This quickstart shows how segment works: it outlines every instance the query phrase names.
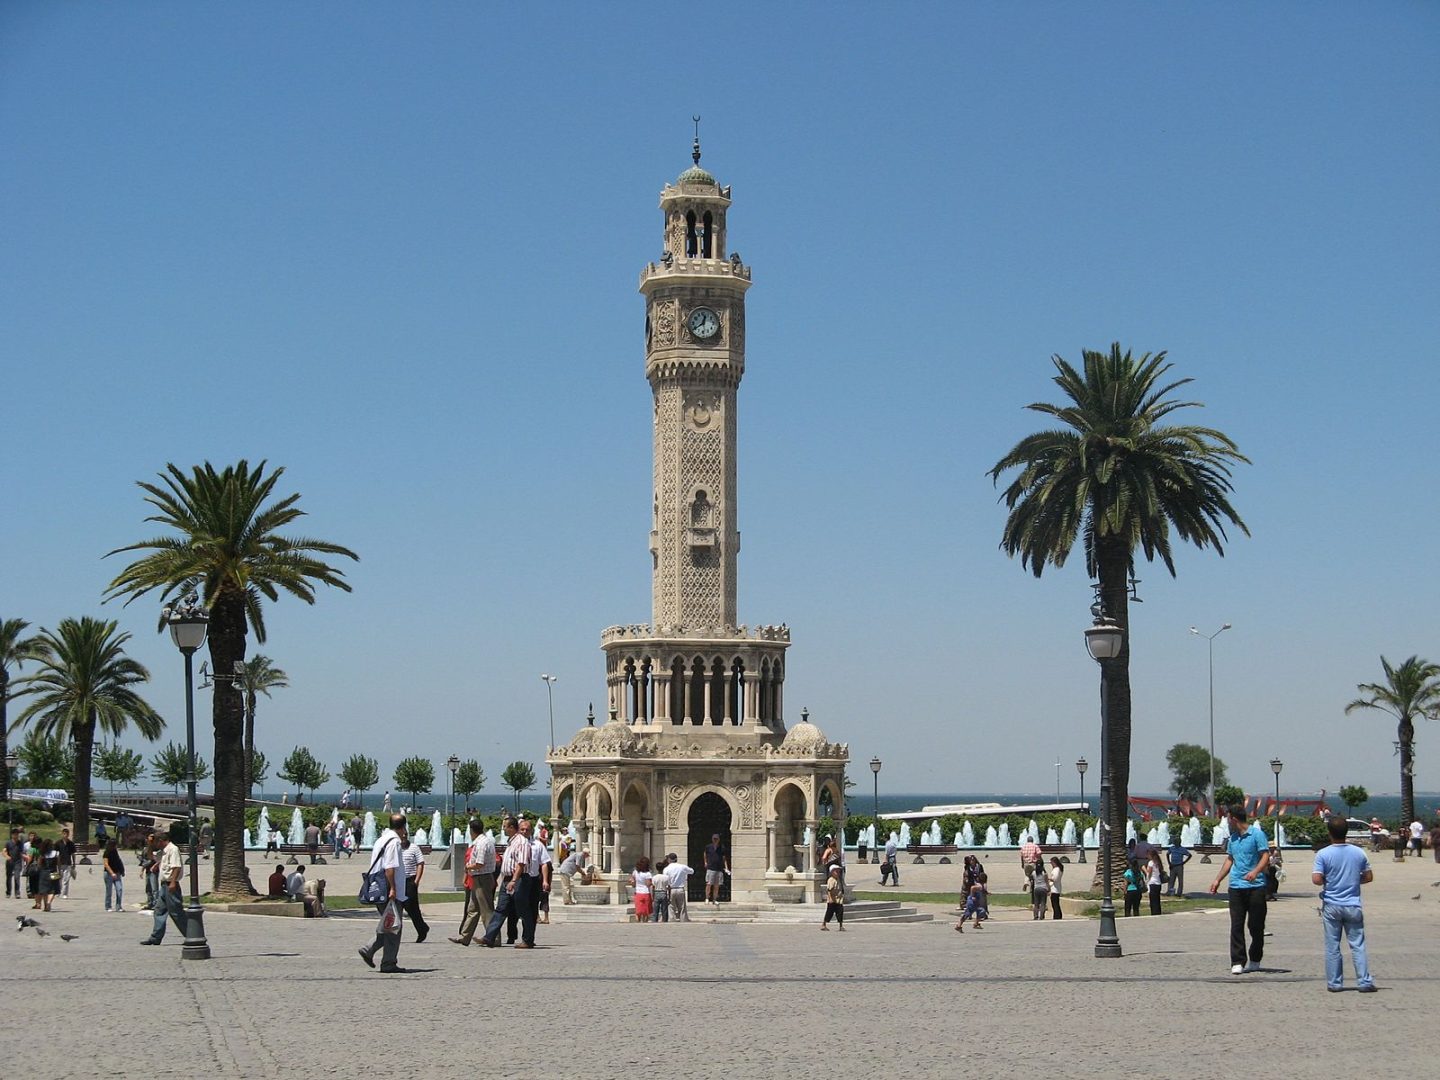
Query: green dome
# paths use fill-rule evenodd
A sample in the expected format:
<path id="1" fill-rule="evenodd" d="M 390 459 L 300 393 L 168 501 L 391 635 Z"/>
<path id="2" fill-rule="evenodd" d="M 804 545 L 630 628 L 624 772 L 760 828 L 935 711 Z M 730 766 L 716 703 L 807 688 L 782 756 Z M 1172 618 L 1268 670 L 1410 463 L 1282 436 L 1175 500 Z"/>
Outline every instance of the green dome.
<path id="1" fill-rule="evenodd" d="M 697 164 L 681 173 L 677 180 L 677 184 L 696 183 L 701 183 L 714 186 L 717 182 L 713 176 Z"/>

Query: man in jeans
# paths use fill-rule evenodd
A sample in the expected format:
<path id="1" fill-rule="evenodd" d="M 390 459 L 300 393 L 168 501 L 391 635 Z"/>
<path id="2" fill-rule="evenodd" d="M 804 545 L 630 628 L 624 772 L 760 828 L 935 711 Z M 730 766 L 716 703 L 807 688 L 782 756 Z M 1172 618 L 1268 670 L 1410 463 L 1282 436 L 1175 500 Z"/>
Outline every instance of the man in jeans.
<path id="1" fill-rule="evenodd" d="M 62 897 L 68 898 L 71 881 L 73 877 L 76 860 L 77 848 L 71 837 L 71 833 L 68 828 L 64 828 L 61 835 L 61 839 L 57 846 L 61 876 L 60 889 Z"/>
<path id="2" fill-rule="evenodd" d="M 186 928 L 183 918 L 183 902 L 180 882 L 183 868 L 183 862 L 178 846 L 167 835 L 158 859 L 158 881 L 153 905 L 154 921 L 150 937 L 142 940 L 141 945 L 160 945 L 165 934 L 167 918 L 173 921 L 178 932 L 184 937 Z"/>
<path id="3" fill-rule="evenodd" d="M 1332 993 L 1343 990 L 1343 964 L 1340 943 L 1342 927 L 1348 940 L 1358 989 L 1362 993 L 1376 992 L 1376 988 L 1369 970 L 1365 944 L 1361 886 L 1373 881 L 1373 873 L 1363 850 L 1347 842 L 1347 821 L 1334 817 L 1326 825 L 1332 842 L 1316 854 L 1311 882 L 1320 887 L 1325 945 L 1325 962 L 1327 989 Z"/>
<path id="4" fill-rule="evenodd" d="M 24 868 L 24 849 L 23 830 L 13 827 L 5 847 L 6 896 L 23 897 L 22 883 Z"/>
<path id="5" fill-rule="evenodd" d="M 1228 874 L 1228 900 L 1231 927 L 1230 948 L 1233 974 L 1258 971 L 1263 957 L 1264 933 L 1267 910 L 1266 872 L 1270 858 L 1267 840 L 1259 830 L 1248 826 L 1244 809 L 1231 809 L 1228 819 L 1230 838 L 1220 872 L 1208 891 L 1214 895 Z M 1250 935 L 1248 962 L 1245 941 L 1247 923 Z"/>

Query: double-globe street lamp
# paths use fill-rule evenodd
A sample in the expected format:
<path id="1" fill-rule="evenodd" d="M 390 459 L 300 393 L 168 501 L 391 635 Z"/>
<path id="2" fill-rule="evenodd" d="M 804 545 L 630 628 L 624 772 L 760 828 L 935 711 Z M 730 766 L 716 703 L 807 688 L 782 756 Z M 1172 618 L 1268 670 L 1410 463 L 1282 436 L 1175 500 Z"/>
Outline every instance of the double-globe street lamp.
<path id="1" fill-rule="evenodd" d="M 1077 760 L 1076 765 L 1080 786 L 1080 799 L 1082 807 L 1082 815 L 1088 814 L 1088 805 L 1085 801 L 1084 790 L 1084 778 L 1089 766 L 1087 761 L 1083 756 Z M 1080 837 L 1078 862 L 1082 864 L 1086 863 L 1084 830 L 1082 826 Z"/>
<path id="2" fill-rule="evenodd" d="M 553 752 L 555 744 L 554 739 L 553 714 L 553 684 L 558 680 L 558 676 L 546 673 L 542 673 L 540 677 L 546 684 L 549 709 L 550 751 Z"/>
<path id="3" fill-rule="evenodd" d="M 4 795 L 7 806 L 7 824 L 13 830 L 13 802 L 11 788 L 13 781 L 13 776 L 20 762 L 19 754 L 12 749 L 7 751 L 4 760 L 6 772 L 6 781 Z"/>
<path id="4" fill-rule="evenodd" d="M 874 814 L 871 827 L 874 831 L 874 843 L 872 847 L 871 863 L 880 863 L 879 853 L 880 845 L 878 805 L 878 778 L 882 765 L 881 759 L 876 756 L 869 761 L 874 780 Z"/>
<path id="5" fill-rule="evenodd" d="M 446 760 L 445 764 L 449 772 L 449 789 L 448 793 L 449 809 L 449 816 L 454 819 L 454 789 L 456 773 L 461 762 L 457 755 L 453 754 Z"/>
<path id="6" fill-rule="evenodd" d="M 1102 860 L 1102 897 L 1100 907 L 1100 928 L 1094 951 L 1097 958 L 1118 958 L 1123 955 L 1117 932 L 1112 894 L 1113 861 L 1112 857 L 1113 835 L 1109 825 L 1112 791 L 1109 755 L 1108 700 L 1108 663 L 1118 656 L 1123 648 L 1124 629 L 1103 615 L 1097 603 L 1094 624 L 1084 631 L 1087 649 L 1091 657 L 1099 663 L 1101 671 L 1100 695 L 1101 707 L 1101 813 L 1100 822 L 1101 836 L 1099 856 Z"/>
<path id="7" fill-rule="evenodd" d="M 1192 626 L 1188 629 L 1191 634 L 1207 640 L 1209 655 L 1209 778 L 1208 798 L 1211 813 L 1216 813 L 1215 794 L 1215 763 L 1214 714 L 1214 685 L 1213 640 L 1233 625 L 1227 622 L 1220 629 L 1209 635 L 1201 634 L 1197 628 Z"/>
<path id="8" fill-rule="evenodd" d="M 1272 840 L 1278 853 L 1280 844 L 1280 777 L 1283 770 L 1283 762 L 1277 757 L 1271 760 L 1270 766 L 1275 779 L 1275 813 L 1274 830 Z"/>
<path id="9" fill-rule="evenodd" d="M 186 707 L 187 793 L 190 888 L 189 902 L 185 909 L 185 938 L 181 953 L 183 959 L 210 959 L 210 953 L 203 922 L 203 911 L 199 899 L 198 874 L 198 847 L 199 837 L 195 761 L 193 655 L 205 643 L 208 627 L 209 615 L 192 598 L 164 612 L 174 642 L 184 656 Z"/>

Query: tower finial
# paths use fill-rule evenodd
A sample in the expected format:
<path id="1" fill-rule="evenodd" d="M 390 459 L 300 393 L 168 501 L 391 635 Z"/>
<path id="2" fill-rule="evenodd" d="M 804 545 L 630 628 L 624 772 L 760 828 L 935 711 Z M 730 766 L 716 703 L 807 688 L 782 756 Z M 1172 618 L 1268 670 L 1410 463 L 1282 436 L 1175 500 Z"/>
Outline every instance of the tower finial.
<path id="1" fill-rule="evenodd" d="M 691 115 L 695 126 L 695 135 L 692 150 L 692 159 L 695 165 L 698 166 L 701 158 L 701 149 L 698 130 L 701 118 L 700 115 Z"/>

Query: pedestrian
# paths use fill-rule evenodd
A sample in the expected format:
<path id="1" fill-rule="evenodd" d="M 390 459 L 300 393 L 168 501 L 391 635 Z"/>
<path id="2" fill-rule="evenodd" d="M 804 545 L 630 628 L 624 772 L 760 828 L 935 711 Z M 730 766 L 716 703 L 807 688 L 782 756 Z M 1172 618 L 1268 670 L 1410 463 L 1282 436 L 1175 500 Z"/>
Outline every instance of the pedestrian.
<path id="1" fill-rule="evenodd" d="M 146 893 L 145 910 L 153 909 L 158 892 L 158 866 L 159 854 L 162 847 L 154 830 L 150 830 L 140 852 L 140 868 L 144 877 Z"/>
<path id="2" fill-rule="evenodd" d="M 1138 916 L 1140 912 L 1140 901 L 1142 893 L 1142 872 L 1137 862 L 1133 858 L 1128 861 L 1124 876 L 1125 891 L 1124 900 L 1124 917 Z"/>
<path id="3" fill-rule="evenodd" d="M 967 892 L 959 921 L 953 927 L 963 934 L 965 919 L 973 917 L 974 921 L 973 928 L 978 929 L 982 928 L 981 910 L 988 908 L 987 893 L 988 876 L 981 870 L 976 875 Z"/>
<path id="4" fill-rule="evenodd" d="M 535 936 L 542 896 L 549 883 L 550 864 L 548 850 L 543 843 L 534 838 L 532 822 L 527 818 L 522 818 L 519 824 L 521 837 L 527 842 L 525 868 L 518 891 L 521 900 L 517 905 L 521 930 L 521 940 L 516 944 L 516 948 L 535 948 Z"/>
<path id="5" fill-rule="evenodd" d="M 499 879 L 501 883 L 497 889 L 494 910 L 481 939 L 481 944 L 487 947 L 499 947 L 501 928 L 508 925 L 508 933 L 514 934 L 518 901 L 516 896 L 528 862 L 528 841 L 520 835 L 519 824 L 514 818 L 506 818 L 502 828 L 507 841 L 506 848 L 501 860 Z"/>
<path id="6" fill-rule="evenodd" d="M 668 853 L 665 875 L 668 880 L 670 892 L 671 922 L 691 922 L 688 912 L 688 881 L 695 871 L 690 866 L 680 863 L 675 853 Z"/>
<path id="7" fill-rule="evenodd" d="M 25 852 L 25 876 L 27 884 L 27 897 L 34 899 L 39 896 L 39 882 L 42 848 L 40 837 L 36 831 L 30 830 Z"/>
<path id="8" fill-rule="evenodd" d="M 1194 856 L 1178 837 L 1172 843 L 1168 850 L 1169 876 L 1167 888 L 1167 895 L 1174 895 L 1184 899 L 1184 866 Z"/>
<path id="9" fill-rule="evenodd" d="M 1050 867 L 1047 873 L 1049 884 L 1049 896 L 1053 919 L 1057 921 L 1062 919 L 1061 897 L 1064 868 L 1059 857 L 1052 857 L 1050 861 Z"/>
<path id="10" fill-rule="evenodd" d="M 1161 914 L 1161 893 L 1165 875 L 1162 866 L 1161 857 L 1158 849 L 1152 848 L 1145 864 L 1146 885 L 1149 897 L 1149 912 L 1152 916 Z"/>
<path id="11" fill-rule="evenodd" d="M 650 863 L 647 857 L 642 856 L 635 862 L 631 877 L 633 893 L 634 921 L 638 923 L 649 923 L 653 906 L 652 875 L 650 871 Z"/>
<path id="12" fill-rule="evenodd" d="M 1320 896 L 1325 945 L 1325 969 L 1327 989 L 1332 993 L 1344 989 L 1343 966 L 1340 939 L 1342 928 L 1348 941 L 1358 990 L 1363 993 L 1375 992 L 1376 988 L 1369 970 L 1365 940 L 1361 887 L 1374 879 L 1366 853 L 1347 841 L 1348 822 L 1337 817 L 1326 824 L 1331 843 L 1316 853 L 1311 882 L 1321 888 Z"/>
<path id="13" fill-rule="evenodd" d="M 1230 837 L 1220 871 L 1209 890 L 1213 895 L 1228 877 L 1228 901 L 1231 927 L 1230 934 L 1231 974 L 1259 971 L 1263 956 L 1266 915 L 1266 872 L 1269 861 L 1268 845 L 1260 830 L 1249 826 L 1245 809 L 1232 808 L 1229 814 Z M 1250 939 L 1247 962 L 1245 932 L 1248 924 Z"/>
<path id="14" fill-rule="evenodd" d="M 391 810 L 391 794 L 387 789 L 384 793 L 382 803 L 382 811 L 388 814 Z"/>
<path id="15" fill-rule="evenodd" d="M 70 828 L 62 828 L 61 839 L 57 845 L 60 873 L 60 885 L 59 892 L 62 897 L 68 899 L 70 886 L 74 873 L 76 858 L 77 848 L 71 836 Z"/>
<path id="16" fill-rule="evenodd" d="M 25 848 L 22 829 L 12 828 L 5 846 L 5 877 L 6 897 L 20 898 L 22 894 L 22 882 L 24 874 L 24 862 Z"/>
<path id="17" fill-rule="evenodd" d="M 330 829 L 333 843 L 333 856 L 337 861 L 345 849 L 345 841 L 348 836 L 348 830 L 343 822 L 337 818 L 332 821 Z"/>
<path id="18" fill-rule="evenodd" d="M 60 849 L 56 842 L 45 839 L 40 842 L 38 860 L 39 871 L 37 879 L 36 901 L 33 907 L 47 912 L 51 912 L 54 897 L 60 890 L 61 884 Z"/>
<path id="19" fill-rule="evenodd" d="M 272 828 L 269 833 L 265 850 L 265 854 L 274 853 L 278 854 L 281 840 L 281 835 L 278 828 Z"/>
<path id="20" fill-rule="evenodd" d="M 842 882 L 844 876 L 843 855 L 840 847 L 832 835 L 825 835 L 822 842 L 822 849 L 819 859 L 819 865 L 823 874 L 826 874 L 827 881 L 831 866 L 840 866 Z"/>
<path id="21" fill-rule="evenodd" d="M 973 887 L 984 872 L 984 867 L 976 856 L 967 854 L 962 873 L 962 891 L 960 902 L 962 906 L 968 900 Z M 988 903 L 982 902 L 978 914 L 978 921 L 984 922 L 988 918 Z M 988 899 L 988 892 L 982 891 L 981 898 L 983 902 Z"/>
<path id="22" fill-rule="evenodd" d="M 153 903 L 154 920 L 150 936 L 142 940 L 141 945 L 160 945 L 166 932 L 167 917 L 183 937 L 186 933 L 186 927 L 182 918 L 183 908 L 180 880 L 183 868 L 183 861 L 178 847 L 167 833 L 157 858 L 155 899 Z"/>
<path id="23" fill-rule="evenodd" d="M 123 910 L 123 898 L 125 867 L 116 840 L 111 840 L 105 846 L 102 858 L 105 893 L 105 910 L 119 912 Z"/>
<path id="24" fill-rule="evenodd" d="M 711 840 L 704 850 L 706 877 L 706 902 L 718 907 L 721 899 L 725 876 L 730 873 L 730 862 L 728 850 L 722 842 L 719 834 L 712 834 Z"/>
<path id="25" fill-rule="evenodd" d="M 1440 863 L 1440 819 L 1430 830 L 1430 840 L 1432 851 L 1435 862 Z"/>
<path id="26" fill-rule="evenodd" d="M 304 828 L 304 841 L 308 851 L 310 862 L 314 866 L 318 861 L 318 856 L 320 837 L 320 827 L 312 822 Z"/>
<path id="27" fill-rule="evenodd" d="M 651 880 L 652 904 L 650 919 L 652 923 L 669 921 L 670 901 L 670 880 L 665 872 L 668 862 L 662 858 L 652 872 Z"/>
<path id="28" fill-rule="evenodd" d="M 825 886 L 826 908 L 821 927 L 822 931 L 828 931 L 832 916 L 838 921 L 838 931 L 844 932 L 844 888 L 840 865 L 836 863 L 830 865 Z"/>
<path id="29" fill-rule="evenodd" d="M 303 865 L 296 863 L 296 869 L 286 878 L 285 887 L 285 895 L 288 900 L 297 901 L 302 898 L 305 885 L 305 881 Z"/>
<path id="30" fill-rule="evenodd" d="M 386 897 L 375 904 L 379 918 L 374 939 L 370 946 L 357 949 L 362 961 L 372 968 L 376 967 L 374 958 L 376 951 L 381 953 L 380 972 L 385 973 L 399 973 L 398 957 L 403 927 L 402 907 L 406 898 L 401 849 L 408 832 L 407 820 L 403 814 L 392 814 L 389 819 L 389 826 L 377 839 L 369 873 L 383 873 L 387 886 Z"/>
<path id="31" fill-rule="evenodd" d="M 532 857 L 539 860 L 539 870 L 538 893 L 536 899 L 538 923 L 548 925 L 550 921 L 549 910 L 554 865 L 546 840 L 532 841 Z"/>
<path id="32" fill-rule="evenodd" d="M 304 906 L 304 918 L 321 918 L 328 917 L 324 901 L 326 879 L 306 879 L 301 899 Z"/>
<path id="33" fill-rule="evenodd" d="M 1423 855 L 1423 845 L 1425 830 L 1422 823 L 1417 819 L 1409 824 L 1410 846 L 1413 854 L 1417 857 Z"/>
<path id="34" fill-rule="evenodd" d="M 1033 878 L 1035 867 L 1039 866 L 1043 868 L 1043 853 L 1037 841 L 1027 834 L 1022 839 L 1022 843 L 1020 847 L 1020 861 L 1027 880 L 1027 888 L 1033 889 Z"/>
<path id="35" fill-rule="evenodd" d="M 1028 868 L 1030 883 L 1032 914 L 1032 920 L 1045 920 L 1048 906 L 1049 882 L 1042 859 L 1032 864 Z"/>
<path id="36" fill-rule="evenodd" d="M 496 846 L 489 834 L 482 831 L 483 822 L 477 817 L 469 820 L 470 845 L 466 851 L 465 878 L 466 895 L 459 936 L 450 938 L 450 942 L 469 947 L 477 929 L 487 925 L 494 912 L 496 888 Z"/>
<path id="37" fill-rule="evenodd" d="M 887 884 L 887 877 L 893 879 L 890 883 L 898 888 L 898 839 L 893 832 L 887 839 L 884 850 L 884 856 L 881 866 L 881 875 L 880 884 L 883 886 Z"/>
<path id="38" fill-rule="evenodd" d="M 560 881 L 562 904 L 567 905 L 575 904 L 573 888 L 574 876 L 580 872 L 589 856 L 588 849 L 566 855 L 555 871 L 555 875 Z"/>
<path id="39" fill-rule="evenodd" d="M 419 886 L 425 870 L 425 857 L 419 845 L 414 843 L 407 833 L 402 844 L 401 856 L 405 883 L 405 897 L 403 908 L 411 920 L 416 933 L 415 944 L 422 944 L 428 936 L 429 926 L 421 913 Z"/>

